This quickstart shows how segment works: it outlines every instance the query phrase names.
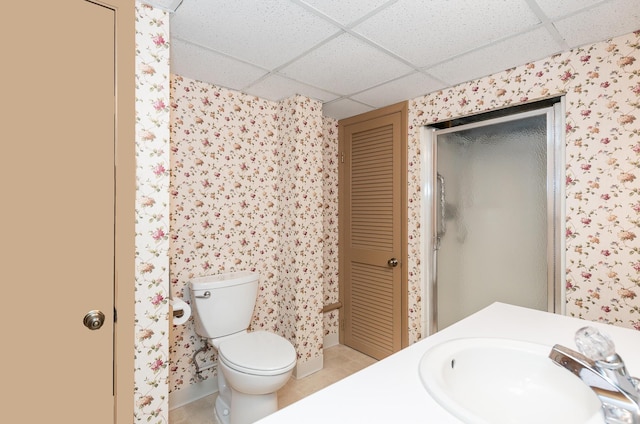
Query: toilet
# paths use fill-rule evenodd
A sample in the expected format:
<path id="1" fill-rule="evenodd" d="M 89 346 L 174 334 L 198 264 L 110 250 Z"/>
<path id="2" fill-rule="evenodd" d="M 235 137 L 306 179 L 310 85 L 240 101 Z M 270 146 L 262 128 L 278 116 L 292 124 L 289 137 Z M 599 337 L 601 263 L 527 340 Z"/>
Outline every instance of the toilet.
<path id="1" fill-rule="evenodd" d="M 277 391 L 287 383 L 296 364 L 296 352 L 291 343 L 279 335 L 265 331 L 247 332 L 251 320 L 257 296 L 259 274 L 247 271 L 229 273 L 195 278 L 190 281 L 190 293 L 196 333 L 207 340 L 218 353 L 217 372 L 219 393 L 217 397 L 214 410 L 219 421 L 223 424 L 246 424 L 254 422 L 277 410 Z"/>

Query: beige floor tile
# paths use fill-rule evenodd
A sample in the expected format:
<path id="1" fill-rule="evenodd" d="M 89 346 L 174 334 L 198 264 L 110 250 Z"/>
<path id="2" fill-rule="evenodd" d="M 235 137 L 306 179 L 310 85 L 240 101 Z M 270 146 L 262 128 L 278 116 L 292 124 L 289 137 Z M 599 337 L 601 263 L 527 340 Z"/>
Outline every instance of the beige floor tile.
<path id="1" fill-rule="evenodd" d="M 337 345 L 325 349 L 323 353 L 323 369 L 311 375 L 299 380 L 292 378 L 278 393 L 278 400 L 279 408 L 285 407 L 358 371 L 376 362 L 375 359 L 342 345 Z M 170 411 L 169 416 L 170 424 L 219 424 L 215 417 L 214 406 L 216 393 Z"/>
<path id="2" fill-rule="evenodd" d="M 169 422 L 172 424 L 219 424 L 215 417 L 214 406 L 216 394 L 213 394 L 190 403 L 184 406 L 170 411 L 169 416 Z"/>

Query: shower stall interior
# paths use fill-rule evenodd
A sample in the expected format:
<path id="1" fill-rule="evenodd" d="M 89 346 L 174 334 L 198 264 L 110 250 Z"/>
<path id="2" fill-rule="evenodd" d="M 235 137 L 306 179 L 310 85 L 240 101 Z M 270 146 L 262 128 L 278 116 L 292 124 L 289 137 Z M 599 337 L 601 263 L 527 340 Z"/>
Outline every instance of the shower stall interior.
<path id="1" fill-rule="evenodd" d="M 496 301 L 552 312 L 563 312 L 564 283 L 563 210 L 564 141 L 563 102 L 558 99 L 540 106 L 527 106 L 524 112 L 516 109 L 501 111 L 499 117 L 479 116 L 423 128 L 422 140 L 424 260 L 423 279 L 423 327 L 431 334 L 446 327 Z"/>

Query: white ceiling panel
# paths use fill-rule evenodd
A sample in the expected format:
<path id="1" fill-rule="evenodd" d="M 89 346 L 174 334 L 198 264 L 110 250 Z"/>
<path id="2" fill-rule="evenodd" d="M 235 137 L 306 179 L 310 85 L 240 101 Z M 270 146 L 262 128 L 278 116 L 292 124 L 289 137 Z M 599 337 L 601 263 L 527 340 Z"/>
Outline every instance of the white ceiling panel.
<path id="1" fill-rule="evenodd" d="M 536 2 L 548 18 L 554 19 L 568 15 L 595 4 L 603 2 L 600 0 L 536 0 Z"/>
<path id="2" fill-rule="evenodd" d="M 612 0 L 599 6 L 588 9 L 583 12 L 559 21 L 555 23 L 556 28 L 571 47 L 575 47 L 596 41 L 600 41 L 611 37 L 628 33 L 640 29 L 640 0 Z"/>
<path id="3" fill-rule="evenodd" d="M 301 2 L 310 6 L 339 23 L 345 26 L 357 20 L 370 13 L 379 7 L 391 1 L 387 0 L 352 0 L 348 1 L 342 0 L 302 0 Z"/>
<path id="4" fill-rule="evenodd" d="M 541 22 L 523 0 L 485 0 L 481 2 L 477 0 L 432 0 L 426 3 L 421 0 L 401 0 L 355 27 L 353 30 L 412 63 L 422 67 L 443 61 L 450 57 L 469 51 L 482 45 L 511 35 Z"/>
<path id="5" fill-rule="evenodd" d="M 339 28 L 313 14 L 304 8 L 287 0 L 252 1 L 206 0 L 185 0 L 171 20 L 171 30 L 179 39 L 187 39 L 216 51 L 270 70 L 275 68 L 293 59 L 311 48 L 317 43 L 338 32 Z"/>
<path id="6" fill-rule="evenodd" d="M 171 16 L 171 69 L 173 73 L 276 101 L 294 94 L 302 94 L 324 102 L 324 115 L 339 119 L 407 99 L 411 99 L 454 84 L 475 79 L 551 55 L 560 51 L 640 30 L 640 0 L 184 0 Z"/>
<path id="7" fill-rule="evenodd" d="M 330 102 L 323 105 L 323 114 L 327 116 L 333 117 L 336 119 L 340 119 L 353 116 L 376 109 L 374 108 L 349 99 L 340 99 L 335 101 Z"/>
<path id="8" fill-rule="evenodd" d="M 178 75 L 187 76 L 193 79 L 212 83 L 237 90 L 241 90 L 254 81 L 265 76 L 268 72 L 262 69 L 229 58 L 195 45 L 174 38 L 171 42 L 171 72 Z"/>
<path id="9" fill-rule="evenodd" d="M 376 107 L 381 107 L 392 104 L 415 97 L 422 94 L 426 94 L 447 87 L 444 83 L 419 72 L 415 72 L 409 75 L 351 96 L 351 98 Z"/>
<path id="10" fill-rule="evenodd" d="M 254 95 L 267 99 L 280 100 L 290 97 L 294 95 L 304 93 L 305 96 L 325 102 L 333 100 L 339 97 L 339 96 L 284 77 L 277 75 L 270 75 L 245 88 L 245 91 L 249 91 Z"/>
<path id="11" fill-rule="evenodd" d="M 458 57 L 425 70 L 428 73 L 444 81 L 449 85 L 453 85 L 495 73 L 515 66 L 546 57 L 559 52 L 561 47 L 543 27 L 529 32 Z"/>
<path id="12" fill-rule="evenodd" d="M 327 89 L 331 86 L 331 91 L 343 95 L 351 94 L 392 79 L 398 75 L 409 73 L 413 69 L 358 39 L 348 34 L 344 34 L 323 45 L 281 70 L 281 73 L 294 79 L 321 88 Z"/>

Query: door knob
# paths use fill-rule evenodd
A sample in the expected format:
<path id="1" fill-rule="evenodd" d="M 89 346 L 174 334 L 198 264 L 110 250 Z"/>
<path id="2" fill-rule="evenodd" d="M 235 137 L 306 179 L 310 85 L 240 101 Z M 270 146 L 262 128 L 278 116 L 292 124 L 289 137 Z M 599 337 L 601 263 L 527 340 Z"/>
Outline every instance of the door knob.
<path id="1" fill-rule="evenodd" d="M 97 330 L 101 328 L 104 323 L 105 315 L 101 311 L 97 310 L 92 310 L 87 313 L 84 318 L 83 322 L 86 327 L 91 330 Z"/>
<path id="2" fill-rule="evenodd" d="M 396 267 L 398 264 L 399 263 L 397 259 L 396 258 L 392 258 L 387 261 L 389 267 Z"/>

